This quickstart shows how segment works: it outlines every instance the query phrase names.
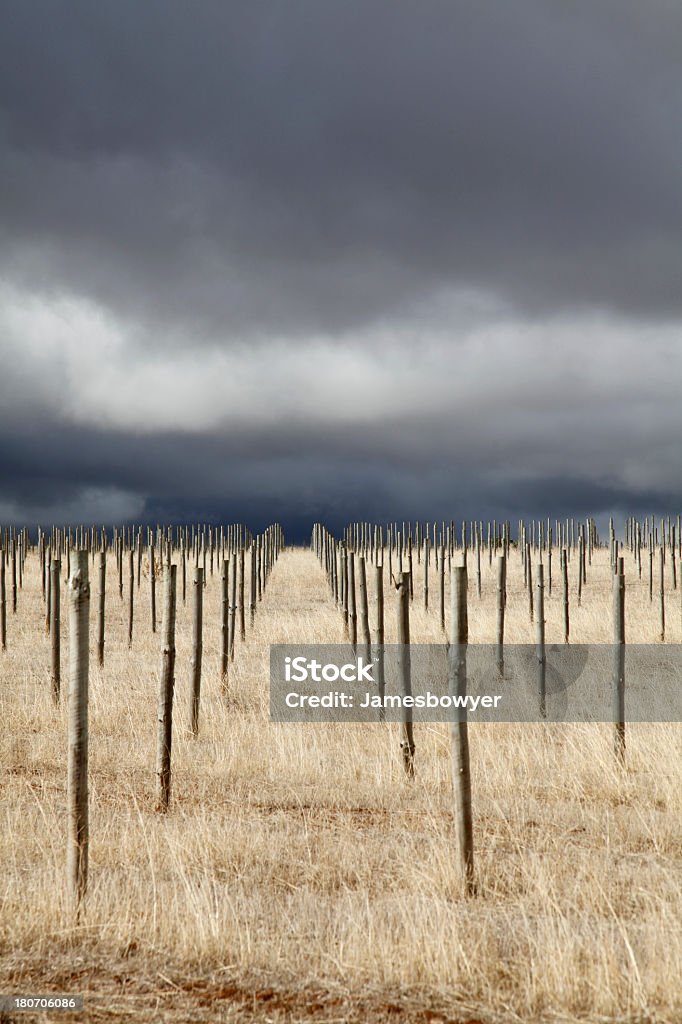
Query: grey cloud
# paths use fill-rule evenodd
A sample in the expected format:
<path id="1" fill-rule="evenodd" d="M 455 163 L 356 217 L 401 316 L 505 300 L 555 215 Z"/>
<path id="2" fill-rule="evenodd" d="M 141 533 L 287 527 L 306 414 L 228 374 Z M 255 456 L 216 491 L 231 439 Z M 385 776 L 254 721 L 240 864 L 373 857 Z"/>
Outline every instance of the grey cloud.
<path id="1" fill-rule="evenodd" d="M 15 429 L 6 426 L 0 464 L 0 493 L 4 502 L 28 510 L 36 522 L 60 521 L 65 511 L 86 521 L 101 520 L 102 493 L 128 497 L 130 516 L 137 521 L 244 521 L 259 530 L 272 518 L 284 522 L 296 540 L 303 540 L 311 522 L 318 518 L 337 528 L 353 519 L 430 519 L 550 516 L 672 511 L 682 506 L 680 456 L 660 449 L 666 431 L 623 438 L 626 413 L 596 437 L 592 418 L 581 427 L 573 421 L 568 437 L 557 438 L 520 417 L 482 430 L 485 419 L 410 417 L 389 418 L 367 431 L 352 425 L 334 430 L 320 421 L 265 431 L 249 426 L 221 435 L 152 434 L 142 438 L 132 433 L 67 428 L 56 422 Z M 645 485 L 627 480 L 623 471 L 625 457 L 640 463 L 658 463 L 658 470 Z M 111 509 L 127 507 L 119 496 Z"/>
<path id="2" fill-rule="evenodd" d="M 574 0 L 555 5 L 533 0 L 354 0 L 85 2 L 0 2 L 0 282 L 8 282 L 6 308 L 0 311 L 1 401 L 0 510 L 32 517 L 100 514 L 110 496 L 112 515 L 194 519 L 283 519 L 302 535 L 311 519 L 484 517 L 676 507 L 682 499 L 677 344 L 670 331 L 682 316 L 682 6 L 664 1 Z M 195 434 L 135 405 L 139 375 L 180 403 L 188 349 L 206 373 L 192 376 L 195 399 L 216 372 L 240 375 L 254 410 L 222 408 L 220 386 L 206 387 L 207 426 Z M 358 401 L 348 422 L 338 415 L 359 372 L 375 376 L 381 416 Z M 73 426 L 79 394 L 109 373 L 120 388 Z M 77 350 L 102 309 L 107 323 L 97 336 L 98 355 L 79 379 Z M 334 339 L 339 393 L 329 388 L 316 405 L 303 391 L 329 379 L 332 350 L 315 348 L 318 336 Z M 581 316 L 593 307 L 607 311 L 583 344 Z M 61 299 L 73 300 L 83 314 L 57 329 Z M 299 396 L 282 354 L 305 376 Z M 480 326 L 490 328 L 491 350 L 471 335 Z M 212 348 L 230 348 L 230 362 L 211 361 Z M 31 335 L 29 356 L 22 358 L 22 330 Z M 557 344 L 573 354 L 573 361 L 555 358 Z M 22 296 L 37 308 L 22 318 Z M 505 339 L 514 359 L 501 359 Z"/>
<path id="3" fill-rule="evenodd" d="M 127 316 L 196 327 L 196 342 L 268 334 L 345 333 L 387 318 L 403 318 L 443 286 L 485 289 L 528 312 L 600 304 L 650 318 L 680 314 L 682 250 L 682 137 L 677 129 L 682 108 L 682 12 L 671 5 L 622 3 L 548 5 L 536 3 L 355 2 L 250 3 L 75 3 L 66 10 L 47 3 L 1 5 L 5 10 L 0 83 L 4 145 L 1 185 L 6 270 L 91 295 Z"/>

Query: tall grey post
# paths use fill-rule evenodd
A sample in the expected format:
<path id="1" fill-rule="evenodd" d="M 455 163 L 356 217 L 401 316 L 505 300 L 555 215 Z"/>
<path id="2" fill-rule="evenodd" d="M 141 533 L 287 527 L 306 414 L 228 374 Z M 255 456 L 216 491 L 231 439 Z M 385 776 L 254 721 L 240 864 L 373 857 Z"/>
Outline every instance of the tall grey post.
<path id="1" fill-rule="evenodd" d="M 466 892 L 471 895 L 475 890 L 471 784 L 467 718 L 465 709 L 459 708 L 457 720 L 451 722 L 452 776 L 453 786 L 455 830 L 458 868 Z M 466 693 L 468 626 L 467 601 L 467 566 L 455 566 L 452 570 L 450 645 L 448 656 L 450 693 L 462 696 Z"/>
<path id="2" fill-rule="evenodd" d="M 89 621 L 90 589 L 88 575 L 88 554 L 86 550 L 77 550 L 74 554 L 68 586 L 69 606 L 69 675 L 67 796 L 68 818 L 67 855 L 67 877 L 70 896 L 78 911 L 87 889 L 89 832 L 88 807 L 88 743 Z"/>

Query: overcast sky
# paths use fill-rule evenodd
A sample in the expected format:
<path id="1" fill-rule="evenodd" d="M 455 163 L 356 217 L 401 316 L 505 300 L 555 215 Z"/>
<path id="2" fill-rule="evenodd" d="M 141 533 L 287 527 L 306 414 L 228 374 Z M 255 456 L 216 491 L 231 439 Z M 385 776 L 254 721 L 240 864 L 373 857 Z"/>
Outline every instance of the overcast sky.
<path id="1" fill-rule="evenodd" d="M 436 518 L 677 513 L 682 507 L 682 10 L 679 0 L 198 0 L 70 0 L 0 0 L 0 522 L 244 520 L 257 529 L 277 518 L 303 539 L 315 518 L 336 526 L 353 518 Z"/>

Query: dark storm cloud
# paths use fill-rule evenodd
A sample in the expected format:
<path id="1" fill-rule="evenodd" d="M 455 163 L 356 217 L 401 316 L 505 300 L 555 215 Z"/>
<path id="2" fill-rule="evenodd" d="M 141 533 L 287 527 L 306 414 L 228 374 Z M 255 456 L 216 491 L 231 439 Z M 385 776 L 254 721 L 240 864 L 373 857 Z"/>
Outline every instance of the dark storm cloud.
<path id="1" fill-rule="evenodd" d="M 115 522 L 244 522 L 257 531 L 272 521 L 284 522 L 290 541 L 306 542 L 313 521 L 321 521 L 336 529 L 357 518 L 375 521 L 511 518 L 597 516 L 636 514 L 675 510 L 682 506 L 680 459 L 676 455 L 676 473 L 669 475 L 670 460 L 661 453 L 660 439 L 624 437 L 625 413 L 596 439 L 589 423 L 573 425 L 570 441 L 577 458 L 558 467 L 554 439 L 516 422 L 497 429 L 494 439 L 463 418 L 454 421 L 446 437 L 437 418 L 389 419 L 368 432 L 353 424 L 335 430 L 325 425 L 282 427 L 277 434 L 253 427 L 222 435 L 150 434 L 143 438 L 133 432 L 85 430 L 49 422 L 5 430 L 0 459 L 0 522 L 20 521 L 44 526 L 56 521 Z M 647 483 L 623 482 L 623 450 L 636 463 L 658 464 L 658 471 Z"/>
<path id="2" fill-rule="evenodd" d="M 278 518 L 303 537 L 314 518 L 338 527 L 349 519 L 553 516 L 679 507 L 682 493 L 679 319 L 682 312 L 682 6 L 672 2 L 496 0 L 309 0 L 180 2 L 0 2 L 0 521 L 246 520 L 257 529 Z"/>
<path id="3" fill-rule="evenodd" d="M 369 0 L 218 3 L 4 3 L 0 69 L 0 206 L 4 274 L 37 287 L 87 294 L 133 321 L 192 325 L 195 342 L 225 343 L 260 334 L 358 331 L 370 322 L 404 318 L 444 287 L 479 288 L 534 314 L 594 304 L 648 317 L 679 315 L 682 304 L 682 132 L 682 8 L 675 4 L 499 2 Z M 145 343 L 173 343 L 150 332 Z"/>

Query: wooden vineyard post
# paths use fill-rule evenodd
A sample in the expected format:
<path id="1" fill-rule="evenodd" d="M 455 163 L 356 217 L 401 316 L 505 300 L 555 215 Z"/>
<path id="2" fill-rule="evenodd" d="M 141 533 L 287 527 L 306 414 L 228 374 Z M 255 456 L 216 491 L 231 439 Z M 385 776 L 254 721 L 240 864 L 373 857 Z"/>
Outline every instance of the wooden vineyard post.
<path id="1" fill-rule="evenodd" d="M 384 632 L 384 600 L 383 577 L 383 562 L 377 562 L 375 569 L 376 607 L 376 627 L 375 640 L 378 658 L 377 667 L 377 685 L 382 704 L 379 717 L 382 722 L 385 717 L 383 706 L 383 700 L 385 693 L 385 681 Z"/>
<path id="2" fill-rule="evenodd" d="M 472 895 L 475 890 L 471 784 L 467 718 L 465 709 L 459 707 L 457 720 L 451 722 L 452 777 L 453 785 L 455 830 L 458 868 L 467 894 Z M 449 664 L 449 685 L 451 695 L 462 696 L 466 693 L 466 664 L 468 637 L 467 594 L 467 571 L 465 566 L 455 566 L 452 570 L 452 577 Z"/>
<path id="3" fill-rule="evenodd" d="M 169 808 L 171 785 L 172 708 L 173 703 L 175 656 L 176 577 L 177 566 L 172 564 L 166 577 L 162 632 L 162 658 L 159 700 L 157 718 L 157 809 L 165 812 Z"/>
<path id="4" fill-rule="evenodd" d="M 674 525 L 669 525 L 668 532 L 668 547 L 664 549 L 667 558 L 669 554 L 671 565 L 671 570 L 672 590 L 676 589 L 676 529 Z"/>
<path id="5" fill-rule="evenodd" d="M 129 564 L 128 569 L 129 582 L 128 601 L 128 646 L 132 649 L 133 635 L 134 609 L 134 552 L 131 546 L 128 560 Z"/>
<path id="6" fill-rule="evenodd" d="M 546 718 L 546 662 L 545 639 L 544 592 L 544 567 L 542 563 L 538 563 L 535 570 L 536 574 L 537 599 L 536 606 L 536 655 L 538 666 L 538 700 L 540 717 Z"/>
<path id="7" fill-rule="evenodd" d="M 398 594 L 397 611 L 398 641 L 399 646 L 398 661 L 398 674 L 401 681 L 401 692 L 402 696 L 411 695 L 411 670 L 409 613 L 410 597 L 410 572 L 402 572 L 397 587 Z M 402 712 L 401 733 L 401 748 L 403 764 L 406 775 L 410 779 L 414 777 L 414 759 L 415 747 L 413 733 L 412 713 L 410 708 L 404 708 Z"/>
<path id="8" fill-rule="evenodd" d="M 481 597 L 481 545 L 480 543 L 481 539 L 480 532 L 477 528 L 476 533 L 476 575 L 477 595 L 480 600 Z"/>
<path id="9" fill-rule="evenodd" d="M 569 591 L 567 550 L 563 547 L 561 557 L 562 571 L 563 605 L 564 642 L 569 643 Z"/>
<path id="10" fill-rule="evenodd" d="M 194 569 L 193 586 L 193 621 L 192 638 L 190 726 L 192 734 L 196 737 L 198 733 L 203 644 L 202 640 L 203 608 L 204 569 L 198 566 Z"/>
<path id="11" fill-rule="evenodd" d="M 234 662 L 236 619 L 237 583 L 237 563 L 236 552 L 233 552 L 230 561 L 230 597 L 229 620 L 229 651 L 230 661 Z"/>
<path id="12" fill-rule="evenodd" d="M 245 552 L 242 546 L 239 552 L 239 586 L 238 588 L 239 602 L 240 641 L 245 641 L 246 637 L 245 612 Z"/>
<path id="13" fill-rule="evenodd" d="M 358 558 L 358 572 L 359 580 L 358 584 L 360 633 L 362 643 L 365 647 L 366 653 L 366 657 L 369 658 L 371 642 L 369 623 L 367 588 L 366 575 L 366 565 L 364 556 L 360 555 Z"/>
<path id="14" fill-rule="evenodd" d="M 156 579 L 155 556 L 155 546 L 153 542 L 150 546 L 149 560 L 150 564 L 150 602 L 151 624 L 152 632 L 156 633 Z"/>
<path id="15" fill-rule="evenodd" d="M 653 599 L 653 541 L 650 541 L 649 553 L 649 597 L 651 603 Z"/>
<path id="16" fill-rule="evenodd" d="M 105 625 L 105 601 L 106 579 L 106 552 L 100 551 L 98 557 L 98 605 L 97 628 L 97 651 L 98 663 L 101 667 L 104 663 Z"/>
<path id="17" fill-rule="evenodd" d="M 666 638 L 666 553 L 662 545 L 658 552 L 658 611 L 660 624 L 659 639 L 663 643 Z"/>
<path id="18" fill-rule="evenodd" d="M 61 678 L 60 664 L 61 660 L 60 641 L 60 582 L 61 564 L 60 559 L 51 559 L 50 568 L 50 604 L 51 608 L 50 615 L 51 665 L 51 689 L 54 702 L 58 703 L 60 698 Z"/>
<path id="19" fill-rule="evenodd" d="M 620 558 L 618 564 L 617 571 L 613 583 L 613 671 L 614 751 L 617 762 L 622 766 L 625 760 L 625 603 L 624 560 Z"/>
<path id="20" fill-rule="evenodd" d="M 348 623 L 350 640 L 354 653 L 357 646 L 357 616 L 356 603 L 355 580 L 355 566 L 354 551 L 348 552 Z"/>
<path id="21" fill-rule="evenodd" d="M 225 558 L 222 563 L 221 580 L 221 633 L 220 656 L 220 684 L 222 693 L 227 692 L 229 655 L 229 561 Z"/>
<path id="22" fill-rule="evenodd" d="M 526 551 L 527 567 L 527 581 L 529 605 L 529 614 L 530 622 L 533 623 L 534 619 L 533 581 L 532 576 L 532 571 L 530 551 L 530 545 L 527 545 Z"/>
<path id="23" fill-rule="evenodd" d="M 250 617 L 250 623 L 253 627 L 255 617 L 256 607 L 257 579 L 256 546 L 252 540 L 250 551 L 250 597 L 249 601 Z"/>
<path id="24" fill-rule="evenodd" d="M 409 588 L 410 602 L 412 602 L 414 596 L 413 583 L 414 579 L 413 574 L 413 563 L 412 540 L 411 534 L 408 535 L 407 552 L 407 556 L 409 576 Z"/>
<path id="25" fill-rule="evenodd" d="M 11 543 L 11 566 L 12 600 L 12 611 L 14 615 L 17 610 L 17 571 L 16 548 L 16 540 L 13 536 Z"/>
<path id="26" fill-rule="evenodd" d="M 182 544 L 180 554 L 181 575 L 182 591 L 182 601 L 184 606 L 186 602 L 186 576 L 187 572 L 186 565 L 186 552 L 184 543 Z"/>
<path id="27" fill-rule="evenodd" d="M 425 611 L 428 611 L 429 605 L 429 539 L 427 535 L 424 544 L 425 549 L 424 552 L 424 580 L 423 584 L 424 604 Z"/>
<path id="28" fill-rule="evenodd" d="M 88 552 L 82 549 L 75 551 L 68 585 L 69 597 L 69 656 L 68 733 L 67 799 L 68 815 L 67 850 L 67 882 L 70 896 L 77 913 L 85 896 L 87 887 L 89 830 L 88 813 L 88 675 L 89 671 L 88 656 L 90 590 L 88 576 Z"/>
<path id="29" fill-rule="evenodd" d="M 445 632 L 445 547 L 441 543 L 440 554 L 438 569 L 439 577 L 439 612 L 441 629 Z"/>
<path id="30" fill-rule="evenodd" d="M 344 544 L 342 543 L 339 548 L 339 552 L 340 564 L 339 568 L 340 580 L 340 599 L 345 628 L 348 633 L 349 628 L 348 607 L 348 561 L 347 552 Z"/>
<path id="31" fill-rule="evenodd" d="M 497 655 L 497 667 L 501 677 L 504 671 L 504 636 L 505 606 L 506 602 L 505 593 L 506 565 L 506 559 L 504 554 L 497 555 L 497 580 L 496 603 L 496 633 Z"/>
<path id="32" fill-rule="evenodd" d="M 5 567 L 5 552 L 4 548 L 0 548 L 0 648 L 3 652 L 6 651 L 6 590 Z"/>
<path id="33" fill-rule="evenodd" d="M 51 556 L 50 549 L 48 549 L 48 570 L 46 591 L 45 612 L 45 629 L 46 635 L 50 635 L 51 603 L 51 579 L 50 570 Z"/>

